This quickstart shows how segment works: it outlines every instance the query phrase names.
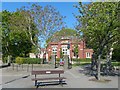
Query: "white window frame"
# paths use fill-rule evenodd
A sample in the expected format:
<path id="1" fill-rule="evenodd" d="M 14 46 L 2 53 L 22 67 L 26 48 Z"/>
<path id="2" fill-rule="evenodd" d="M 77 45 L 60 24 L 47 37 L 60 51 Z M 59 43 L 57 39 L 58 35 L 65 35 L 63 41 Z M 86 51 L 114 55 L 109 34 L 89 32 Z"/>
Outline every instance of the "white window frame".
<path id="1" fill-rule="evenodd" d="M 54 46 L 52 48 L 52 55 L 57 55 L 57 48 L 58 47 Z"/>
<path id="2" fill-rule="evenodd" d="M 91 58 L 91 56 L 90 52 L 86 52 L 86 58 Z"/>
<path id="3" fill-rule="evenodd" d="M 68 55 L 68 52 L 67 45 L 63 45 L 61 46 L 63 55 Z"/>
<path id="4" fill-rule="evenodd" d="M 62 50 L 63 55 L 67 55 L 67 47 L 63 47 Z"/>

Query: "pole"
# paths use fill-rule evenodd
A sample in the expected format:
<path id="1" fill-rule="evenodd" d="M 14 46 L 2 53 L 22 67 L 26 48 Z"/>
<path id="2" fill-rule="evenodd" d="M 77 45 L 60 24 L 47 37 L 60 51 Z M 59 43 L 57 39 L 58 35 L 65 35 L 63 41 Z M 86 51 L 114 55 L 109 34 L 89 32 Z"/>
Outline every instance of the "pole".
<path id="1" fill-rule="evenodd" d="M 29 63 L 27 67 L 27 73 L 29 70 Z"/>
<path id="2" fill-rule="evenodd" d="M 57 68 L 56 65 L 56 54 L 55 57 L 55 68 Z"/>
<path id="3" fill-rule="evenodd" d="M 68 56 L 68 70 L 69 68 L 69 54 Z"/>
<path id="4" fill-rule="evenodd" d="M 32 65 L 32 72 L 33 70 L 33 63 Z"/>

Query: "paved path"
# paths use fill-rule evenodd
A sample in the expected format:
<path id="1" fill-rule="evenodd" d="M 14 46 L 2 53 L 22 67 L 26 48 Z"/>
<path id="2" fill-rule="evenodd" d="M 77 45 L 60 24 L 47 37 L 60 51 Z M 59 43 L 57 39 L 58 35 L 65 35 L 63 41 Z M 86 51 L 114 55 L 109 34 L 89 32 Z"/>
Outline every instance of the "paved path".
<path id="1" fill-rule="evenodd" d="M 67 85 L 65 85 L 62 87 L 60 85 L 44 86 L 40 87 L 42 88 L 118 88 L 118 78 L 117 76 L 113 77 L 107 76 L 109 77 L 103 77 L 103 78 L 111 80 L 110 82 L 104 83 L 97 82 L 91 81 L 88 80 L 95 77 L 87 76 L 86 76 L 80 73 L 79 70 L 82 68 L 80 67 L 73 67 L 73 68 L 69 70 L 65 70 L 65 72 L 63 76 L 64 76 L 68 79 L 66 79 Z M 18 71 L 15 69 L 13 71 L 12 67 L 8 67 L 10 68 L 3 68 L 2 71 L 2 84 L 0 81 L 0 87 L 2 86 L 4 88 L 35 88 L 34 86 L 34 82 L 31 81 L 31 78 L 34 76 L 31 76 L 31 67 L 27 73 L 27 68 L 26 70 L 25 66 L 23 71 L 19 66 Z M 34 70 L 47 69 L 52 69 L 54 68 L 48 65 L 38 65 L 40 66 L 34 65 Z M 57 69 L 64 69 L 61 67 L 59 68 Z"/>

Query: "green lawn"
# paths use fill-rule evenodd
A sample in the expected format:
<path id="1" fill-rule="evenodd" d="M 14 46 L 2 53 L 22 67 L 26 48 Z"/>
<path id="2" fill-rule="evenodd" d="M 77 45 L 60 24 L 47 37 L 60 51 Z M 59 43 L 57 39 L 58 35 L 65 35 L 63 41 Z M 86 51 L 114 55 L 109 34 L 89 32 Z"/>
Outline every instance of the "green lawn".
<path id="1" fill-rule="evenodd" d="M 86 61 L 79 61 L 81 62 L 75 61 L 74 60 L 75 64 L 74 62 L 73 66 L 77 66 L 84 65 L 91 64 L 91 61 L 87 60 L 89 61 L 84 60 Z M 115 66 L 120 66 L 120 62 L 112 62 L 112 65 Z M 104 62 L 101 63 L 104 64 Z"/>

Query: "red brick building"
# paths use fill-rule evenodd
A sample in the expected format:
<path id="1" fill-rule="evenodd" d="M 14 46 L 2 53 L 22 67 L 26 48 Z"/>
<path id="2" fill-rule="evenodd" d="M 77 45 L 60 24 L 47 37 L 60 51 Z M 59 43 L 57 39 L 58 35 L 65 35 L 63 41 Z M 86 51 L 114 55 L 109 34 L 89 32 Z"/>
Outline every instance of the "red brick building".
<path id="1" fill-rule="evenodd" d="M 63 55 L 69 55 L 70 58 L 76 58 L 76 57 L 73 51 L 74 51 L 75 45 L 78 45 L 78 58 L 91 58 L 92 57 L 93 49 L 90 49 L 86 48 L 85 42 L 81 40 L 77 41 L 77 39 L 64 38 L 60 38 L 62 39 L 58 41 L 53 41 L 48 43 L 47 50 L 48 59 L 51 55 L 57 55 L 57 58 L 60 58 L 60 51 L 64 52 L 63 53 Z M 68 43 L 70 46 L 69 50 L 68 48 Z"/>

